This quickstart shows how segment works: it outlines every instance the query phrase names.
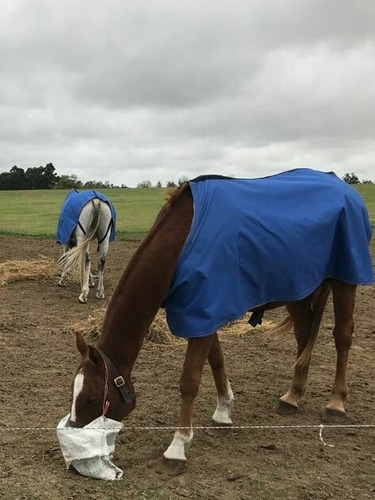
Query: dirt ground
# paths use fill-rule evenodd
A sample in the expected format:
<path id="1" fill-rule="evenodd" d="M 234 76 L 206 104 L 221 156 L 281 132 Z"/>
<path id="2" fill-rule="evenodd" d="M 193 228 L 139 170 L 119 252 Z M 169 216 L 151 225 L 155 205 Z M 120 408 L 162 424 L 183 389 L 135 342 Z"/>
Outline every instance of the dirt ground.
<path id="1" fill-rule="evenodd" d="M 349 392 L 347 404 L 347 423 L 354 427 L 323 428 L 323 443 L 319 436 L 320 415 L 328 401 L 335 368 L 335 351 L 332 336 L 332 306 L 328 305 L 312 362 L 308 390 L 297 416 L 283 417 L 276 414 L 273 406 L 289 387 L 296 345 L 292 334 L 279 338 L 268 336 L 265 327 L 253 329 L 249 326 L 247 333 L 221 334 L 229 375 L 235 395 L 233 416 L 235 427 L 227 437 L 213 438 L 204 430 L 197 429 L 188 456 L 186 472 L 179 476 L 169 476 L 161 467 L 162 454 L 172 440 L 173 430 L 161 428 L 175 426 L 179 410 L 178 380 L 184 355 L 184 343 L 168 345 L 145 344 L 135 366 L 134 377 L 138 400 L 137 408 L 124 423 L 124 428 L 116 443 L 115 463 L 125 471 L 122 481 L 108 482 L 89 479 L 66 470 L 58 445 L 55 428 L 59 420 L 70 411 L 70 385 L 79 357 L 68 325 L 86 318 L 107 304 L 122 271 L 139 243 L 116 241 L 111 247 L 108 256 L 105 283 L 108 298 L 99 303 L 92 290 L 87 305 L 78 304 L 78 283 L 73 283 L 65 289 L 57 287 L 57 279 L 48 278 L 10 283 L 0 289 L 0 497 L 8 500 L 139 499 L 225 499 L 238 500 L 261 499 L 358 499 L 375 498 L 375 287 L 360 287 L 357 294 L 356 327 L 348 370 Z M 0 238 L 0 262 L 17 259 L 58 258 L 61 248 L 51 240 Z M 195 426 L 208 426 L 217 402 L 213 381 L 207 366 L 196 408 Z M 276 321 L 284 316 L 284 309 L 266 315 L 266 320 Z M 375 261 L 375 243 L 371 250 Z"/>

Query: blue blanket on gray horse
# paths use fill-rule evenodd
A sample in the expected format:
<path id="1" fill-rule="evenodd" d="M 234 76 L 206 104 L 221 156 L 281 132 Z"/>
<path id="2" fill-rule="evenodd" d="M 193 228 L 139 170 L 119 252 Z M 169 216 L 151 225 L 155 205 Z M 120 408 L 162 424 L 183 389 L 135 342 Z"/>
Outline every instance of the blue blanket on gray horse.
<path id="1" fill-rule="evenodd" d="M 56 239 L 59 244 L 67 244 L 78 222 L 83 207 L 92 199 L 97 198 L 108 204 L 111 210 L 112 218 L 112 223 L 110 237 L 109 241 L 113 241 L 115 238 L 115 227 L 116 213 L 113 205 L 105 195 L 97 191 L 93 190 L 80 191 L 72 190 L 65 199 L 61 210 L 57 227 L 57 235 Z"/>
<path id="2" fill-rule="evenodd" d="M 194 205 L 194 217 L 190 233 L 179 258 L 172 283 L 165 304 L 168 324 L 174 336 L 197 337 L 209 335 L 225 324 L 242 316 L 251 309 L 271 302 L 296 301 L 308 296 L 327 278 L 335 278 L 351 284 L 370 284 L 374 282 L 374 275 L 369 249 L 371 228 L 365 204 L 358 193 L 334 174 L 305 169 L 296 169 L 273 176 L 257 179 L 199 178 L 190 182 Z"/>

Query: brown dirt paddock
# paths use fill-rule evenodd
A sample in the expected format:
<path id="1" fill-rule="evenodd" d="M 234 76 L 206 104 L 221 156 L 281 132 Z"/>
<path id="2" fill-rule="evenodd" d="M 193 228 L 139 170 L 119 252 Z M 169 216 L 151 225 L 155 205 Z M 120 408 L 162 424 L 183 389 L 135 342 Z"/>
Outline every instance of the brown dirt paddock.
<path id="1" fill-rule="evenodd" d="M 117 442 L 115 463 L 124 470 L 124 480 L 111 483 L 84 478 L 65 470 L 54 429 L 58 421 L 69 412 L 71 382 L 78 358 L 72 335 L 72 324 L 88 331 L 108 301 L 98 302 L 92 291 L 86 306 L 78 303 L 79 285 L 75 282 L 65 289 L 57 287 L 54 274 L 44 273 L 38 279 L 10 281 L 0 288 L 0 497 L 8 500 L 139 499 L 226 499 L 239 500 L 262 499 L 358 499 L 375 498 L 375 427 L 364 427 L 375 424 L 375 287 L 360 287 L 357 294 L 356 325 L 348 372 L 350 391 L 347 404 L 348 420 L 354 427 L 323 429 L 324 446 L 319 437 L 319 427 L 320 421 L 320 414 L 328 400 L 335 367 L 335 351 L 331 333 L 333 321 L 330 303 L 327 309 L 313 359 L 308 390 L 298 415 L 283 418 L 274 412 L 274 404 L 289 386 L 296 345 L 291 334 L 280 338 L 267 336 L 267 327 L 253 329 L 240 322 L 221 333 L 229 374 L 235 394 L 234 424 L 246 428 L 235 428 L 228 436 L 217 439 L 198 429 L 188 453 L 188 465 L 184 475 L 171 477 L 160 467 L 162 453 L 170 443 L 174 431 L 159 428 L 175 425 L 179 410 L 178 379 L 184 355 L 185 342 L 146 342 L 135 365 L 134 376 L 138 400 L 137 408 L 124 423 L 125 427 Z M 61 250 L 52 240 L 0 238 L 0 262 L 47 259 L 56 260 Z M 117 241 L 110 246 L 105 283 L 108 298 L 111 294 L 123 269 L 138 246 L 137 242 Z M 207 366 L 196 408 L 195 426 L 208 426 L 215 406 L 214 385 Z M 271 323 L 283 318 L 285 312 L 280 308 L 264 318 Z M 372 253 L 375 262 L 375 246 L 373 242 Z"/>

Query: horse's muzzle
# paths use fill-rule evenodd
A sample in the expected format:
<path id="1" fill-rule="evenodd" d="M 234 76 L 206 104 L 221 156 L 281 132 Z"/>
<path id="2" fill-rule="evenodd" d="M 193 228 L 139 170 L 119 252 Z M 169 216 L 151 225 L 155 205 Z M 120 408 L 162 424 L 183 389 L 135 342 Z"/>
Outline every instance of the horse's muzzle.
<path id="1" fill-rule="evenodd" d="M 67 422 L 67 427 L 79 428 L 83 428 L 85 426 L 81 424 L 80 424 L 77 422 L 75 422 L 69 418 Z"/>

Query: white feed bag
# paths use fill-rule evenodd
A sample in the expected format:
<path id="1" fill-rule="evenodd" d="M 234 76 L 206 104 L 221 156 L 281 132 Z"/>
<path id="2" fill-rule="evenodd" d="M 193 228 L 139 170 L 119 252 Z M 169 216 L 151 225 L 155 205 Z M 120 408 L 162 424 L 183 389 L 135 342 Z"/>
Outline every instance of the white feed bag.
<path id="1" fill-rule="evenodd" d="M 122 423 L 102 416 L 94 420 L 84 427 L 69 427 L 69 421 L 70 415 L 66 415 L 58 424 L 57 429 L 57 435 L 63 456 L 65 460 L 67 467 L 72 466 L 82 475 L 98 479 L 113 480 L 122 478 L 123 471 L 114 465 L 111 460 L 114 454 L 116 437 L 122 427 Z"/>

